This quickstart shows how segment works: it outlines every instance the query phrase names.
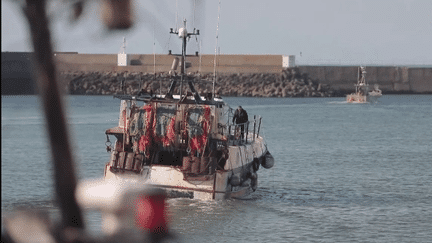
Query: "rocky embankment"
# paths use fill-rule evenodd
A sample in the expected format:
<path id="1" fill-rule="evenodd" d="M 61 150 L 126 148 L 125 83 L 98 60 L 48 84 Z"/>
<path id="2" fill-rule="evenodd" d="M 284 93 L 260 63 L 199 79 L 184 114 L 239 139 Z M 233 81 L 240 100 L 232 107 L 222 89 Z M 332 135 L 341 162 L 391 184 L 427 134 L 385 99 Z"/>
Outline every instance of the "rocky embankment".
<path id="1" fill-rule="evenodd" d="M 327 85 L 319 83 L 319 81 L 310 79 L 305 73 L 300 73 L 296 67 L 283 70 L 280 74 L 270 73 L 244 74 L 218 74 L 215 90 L 221 96 L 269 97 L 322 97 L 341 96 Z M 67 86 L 67 91 L 69 94 L 82 95 L 97 95 L 132 94 L 138 94 L 140 90 L 150 91 L 156 94 L 160 93 L 160 88 L 162 87 L 161 93 L 165 94 L 172 80 L 172 76 L 167 73 L 161 73 L 151 74 L 149 73 L 127 72 L 64 72 L 59 75 Z M 192 79 L 198 92 L 204 94 L 212 91 L 212 86 L 213 74 L 209 74 L 201 75 L 197 73 L 187 75 L 188 79 Z M 183 84 L 183 89 L 187 89 L 187 85 Z M 175 93 L 178 92 L 179 86 L 178 84 Z"/>

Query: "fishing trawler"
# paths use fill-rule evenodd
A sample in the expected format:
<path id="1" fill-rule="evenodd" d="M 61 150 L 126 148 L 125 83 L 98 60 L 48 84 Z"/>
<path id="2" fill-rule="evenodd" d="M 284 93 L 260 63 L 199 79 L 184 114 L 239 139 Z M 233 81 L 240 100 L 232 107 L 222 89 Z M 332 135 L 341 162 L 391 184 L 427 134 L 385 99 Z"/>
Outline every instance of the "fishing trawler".
<path id="1" fill-rule="evenodd" d="M 374 90 L 370 91 L 369 90 L 369 86 L 366 81 L 365 76 L 366 72 L 365 67 L 361 66 L 358 70 L 358 80 L 357 84 L 355 84 L 356 89 L 354 93 L 347 95 L 346 100 L 349 103 L 367 103 L 376 101 L 377 98 L 382 96 L 382 92 L 379 88 L 378 84 L 374 84 Z"/>
<path id="2" fill-rule="evenodd" d="M 181 69 L 180 75 L 170 72 L 172 76 L 171 84 L 165 95 L 142 94 L 136 95 L 119 95 L 115 97 L 120 99 L 120 113 L 118 126 L 106 130 L 108 144 L 107 149 L 111 154 L 110 160 L 105 166 L 104 176 L 106 180 L 134 180 L 138 183 L 146 183 L 164 189 L 170 197 L 184 197 L 208 200 L 214 199 L 239 198 L 245 197 L 258 188 L 258 176 L 257 172 L 261 166 L 269 170 L 274 164 L 274 160 L 267 148 L 266 142 L 261 134 L 261 125 L 262 117 L 256 116 L 241 124 L 233 124 L 233 109 L 220 98 L 215 95 L 213 82 L 213 92 L 202 97 L 194 87 L 193 81 L 185 74 L 186 44 L 189 37 L 193 35 L 199 35 L 199 29 L 190 33 L 186 31 L 186 22 L 184 27 L 174 31 L 171 29 L 170 33 L 178 35 L 182 40 Z M 109 135 L 115 136 L 116 140 L 114 147 L 110 145 Z M 172 71 L 176 69 L 179 58 L 174 57 Z M 184 83 L 188 84 L 189 92 L 182 92 Z M 175 88 L 179 82 L 179 94 L 174 94 Z"/>

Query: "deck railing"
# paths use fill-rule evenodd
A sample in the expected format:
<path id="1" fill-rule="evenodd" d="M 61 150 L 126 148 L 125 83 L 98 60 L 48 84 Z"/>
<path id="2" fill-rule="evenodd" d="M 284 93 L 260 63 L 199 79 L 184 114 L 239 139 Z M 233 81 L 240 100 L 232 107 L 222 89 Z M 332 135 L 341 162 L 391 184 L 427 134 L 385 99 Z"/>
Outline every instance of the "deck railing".
<path id="1" fill-rule="evenodd" d="M 229 145 L 235 145 L 246 144 L 255 141 L 255 139 L 259 136 L 261 125 L 262 117 L 260 116 L 255 116 L 255 114 L 253 120 L 248 121 L 244 123 L 237 124 L 233 124 L 233 123 L 228 124 L 228 139 Z M 242 126 L 243 128 L 243 133 L 242 130 Z"/>

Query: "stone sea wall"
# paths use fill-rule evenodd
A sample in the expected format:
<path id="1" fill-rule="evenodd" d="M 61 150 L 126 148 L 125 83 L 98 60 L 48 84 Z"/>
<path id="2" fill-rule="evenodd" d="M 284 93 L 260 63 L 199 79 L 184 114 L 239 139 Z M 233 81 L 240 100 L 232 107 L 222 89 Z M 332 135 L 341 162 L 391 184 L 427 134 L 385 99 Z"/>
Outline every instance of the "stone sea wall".
<path id="1" fill-rule="evenodd" d="M 407 66 L 366 66 L 366 80 L 372 88 L 377 84 L 384 94 L 432 94 L 432 67 L 428 66 L 423 67 Z M 300 73 L 301 72 L 307 73 L 310 78 L 315 79 L 319 79 L 321 83 L 326 84 L 338 90 L 342 93 L 350 93 L 354 91 L 354 85 L 357 81 L 358 77 L 358 66 L 299 66 Z"/>
<path id="2" fill-rule="evenodd" d="M 314 97 L 343 96 L 354 91 L 354 85 L 357 81 L 358 66 L 298 66 L 294 69 L 285 70 L 282 66 L 283 55 L 219 55 L 216 60 L 218 77 L 216 89 L 223 96 L 287 97 Z M 140 85 L 159 93 L 161 82 L 163 94 L 171 82 L 168 73 L 172 67 L 173 60 L 179 56 L 159 54 L 127 54 L 128 66 L 117 66 L 117 54 L 79 54 L 75 52 L 69 53 L 54 53 L 56 66 L 66 92 L 72 94 L 102 94 L 109 95 L 123 93 L 121 86 L 122 80 L 125 84 L 125 92 L 132 93 L 140 89 Z M 384 94 L 432 94 L 432 66 L 366 66 L 366 79 L 370 86 L 378 85 Z M 32 53 L 26 52 L 2 52 L 1 86 L 2 95 L 37 94 L 32 73 L 31 62 Z M 213 76 L 215 57 L 211 55 L 187 56 L 186 63 L 187 72 L 192 73 L 189 77 L 195 80 L 197 89 L 202 93 L 210 92 L 212 88 L 211 82 L 201 80 L 212 80 Z M 201 77 L 196 73 L 202 73 Z"/>
<path id="3" fill-rule="evenodd" d="M 325 89 L 324 96 L 331 95 L 343 96 L 354 91 L 354 85 L 357 81 L 358 66 L 315 66 L 305 65 L 296 67 L 298 76 L 294 77 L 288 73 L 284 77 L 283 60 L 283 55 L 218 55 L 216 60 L 217 72 L 220 79 L 217 87 L 222 88 L 221 93 L 234 95 L 261 96 L 301 97 L 317 95 L 318 84 L 321 84 L 320 89 L 327 88 L 336 91 L 332 93 Z M 141 75 L 146 77 L 145 73 L 158 73 L 155 78 L 161 81 L 169 78 L 164 75 L 172 69 L 173 60 L 179 56 L 159 54 L 154 55 L 144 54 L 127 54 L 127 66 L 117 66 L 117 55 L 111 54 L 56 54 L 57 69 L 62 72 L 98 72 L 105 74 L 110 72 L 122 75 L 127 72 L 133 76 Z M 366 66 L 366 79 L 370 86 L 378 85 L 384 94 L 432 94 L 432 66 Z M 186 59 L 186 67 L 188 73 L 212 74 L 215 67 L 215 55 L 204 54 L 199 56 L 189 54 Z M 147 81 L 154 81 L 153 79 L 143 78 Z"/>
<path id="4" fill-rule="evenodd" d="M 343 96 L 339 92 L 332 90 L 328 84 L 323 84 L 316 80 L 309 78 L 307 74 L 300 72 L 298 68 L 283 69 L 280 73 L 245 73 L 221 74 L 217 76 L 217 81 L 215 88 L 216 93 L 222 96 L 270 97 L 320 97 Z M 81 95 L 96 95 L 131 94 L 137 94 L 142 90 L 149 92 L 165 94 L 172 80 L 172 76 L 165 72 L 155 74 L 138 72 L 112 72 L 108 71 L 104 72 L 93 71 L 89 72 L 77 71 L 60 72 L 60 79 L 63 83 L 66 92 L 70 94 Z M 200 75 L 197 73 L 188 73 L 188 79 L 193 80 L 195 87 L 200 94 L 205 94 L 213 91 L 213 74 L 208 74 Z M 183 89 L 189 91 L 186 83 L 183 83 Z M 179 85 L 178 83 L 175 93 L 179 93 Z"/>

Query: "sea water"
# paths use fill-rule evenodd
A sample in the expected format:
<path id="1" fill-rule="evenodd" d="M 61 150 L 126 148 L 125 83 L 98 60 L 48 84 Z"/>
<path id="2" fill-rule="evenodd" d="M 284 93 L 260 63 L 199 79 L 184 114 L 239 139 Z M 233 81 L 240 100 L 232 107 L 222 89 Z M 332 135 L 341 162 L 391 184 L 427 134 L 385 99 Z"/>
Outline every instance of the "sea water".
<path id="1" fill-rule="evenodd" d="M 168 199 L 168 206 L 171 229 L 177 236 L 175 241 L 188 242 L 432 242 L 432 95 L 383 95 L 376 104 L 347 104 L 344 98 L 224 98 L 234 108 L 241 104 L 251 118 L 254 114 L 263 116 L 261 131 L 275 160 L 275 166 L 268 170 L 261 167 L 258 172 L 258 190 L 247 200 L 203 201 L 188 199 Z M 59 211 L 54 202 L 51 159 L 44 119 L 37 96 L 2 96 L 1 175 L 2 219 L 17 208 L 22 207 Z M 105 130 L 118 124 L 119 100 L 104 96 L 69 96 L 65 98 L 66 116 L 79 180 L 102 178 L 104 165 L 110 159 L 105 149 Z M 100 234 L 100 217 L 93 213 L 85 213 L 85 219 L 91 234 Z"/>

